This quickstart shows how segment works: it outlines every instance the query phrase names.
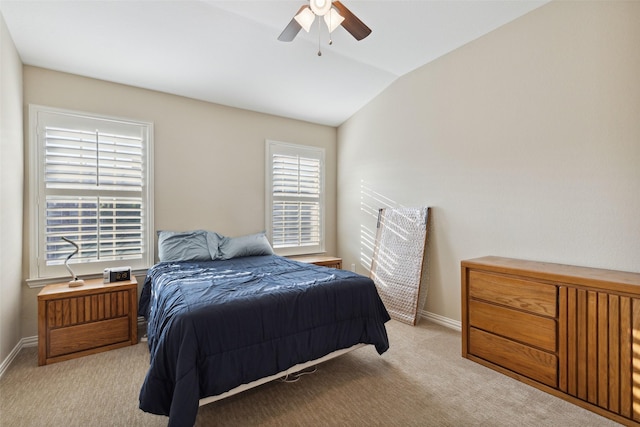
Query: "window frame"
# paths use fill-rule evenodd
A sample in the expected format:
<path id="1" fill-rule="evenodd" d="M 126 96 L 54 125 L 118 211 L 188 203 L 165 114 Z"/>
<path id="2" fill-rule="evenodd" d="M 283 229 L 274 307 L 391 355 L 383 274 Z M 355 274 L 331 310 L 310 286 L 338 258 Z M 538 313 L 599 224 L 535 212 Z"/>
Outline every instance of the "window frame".
<path id="1" fill-rule="evenodd" d="M 296 246 L 277 248 L 274 245 L 274 252 L 279 255 L 286 256 L 313 254 L 325 253 L 325 219 L 326 193 L 325 189 L 326 173 L 325 149 L 321 147 L 297 144 L 266 139 L 265 144 L 265 214 L 266 234 L 273 247 L 273 154 L 284 154 L 297 155 L 309 158 L 318 159 L 320 163 L 319 192 L 319 213 L 320 217 L 319 224 L 320 229 L 319 234 L 319 245 Z"/>
<path id="2" fill-rule="evenodd" d="M 147 269 L 153 264 L 155 256 L 153 180 L 153 145 L 154 131 L 152 122 L 109 116 L 105 115 L 30 104 L 29 109 L 29 145 L 28 149 L 29 167 L 28 175 L 29 185 L 29 219 L 29 277 L 26 283 L 31 287 L 37 287 L 65 279 L 70 275 L 63 265 L 47 265 L 43 259 L 46 234 L 43 225 L 45 216 L 47 192 L 45 188 L 44 178 L 45 168 L 44 138 L 39 133 L 43 116 L 60 116 L 60 121 L 64 120 L 90 121 L 103 122 L 107 125 L 139 127 L 143 135 L 143 181 L 141 195 L 142 199 L 144 220 L 142 228 L 142 255 L 140 259 L 130 260 L 97 261 L 78 263 L 69 263 L 75 274 L 86 278 L 101 277 L 105 267 L 130 266 L 134 272 L 145 274 Z M 70 254 L 73 249 L 70 244 Z"/>

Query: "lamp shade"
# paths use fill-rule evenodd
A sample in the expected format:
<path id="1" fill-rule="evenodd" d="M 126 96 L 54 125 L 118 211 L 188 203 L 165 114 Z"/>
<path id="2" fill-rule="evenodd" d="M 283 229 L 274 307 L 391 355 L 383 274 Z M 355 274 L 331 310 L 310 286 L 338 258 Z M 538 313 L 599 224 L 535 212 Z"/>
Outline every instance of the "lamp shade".
<path id="1" fill-rule="evenodd" d="M 312 11 L 307 7 L 294 17 L 294 18 L 303 29 L 307 32 L 309 32 L 312 25 L 316 17 Z"/>
<path id="2" fill-rule="evenodd" d="M 340 15 L 335 9 L 331 8 L 330 12 L 324 15 L 324 20 L 329 30 L 329 33 L 333 32 L 344 20 L 345 18 Z"/>

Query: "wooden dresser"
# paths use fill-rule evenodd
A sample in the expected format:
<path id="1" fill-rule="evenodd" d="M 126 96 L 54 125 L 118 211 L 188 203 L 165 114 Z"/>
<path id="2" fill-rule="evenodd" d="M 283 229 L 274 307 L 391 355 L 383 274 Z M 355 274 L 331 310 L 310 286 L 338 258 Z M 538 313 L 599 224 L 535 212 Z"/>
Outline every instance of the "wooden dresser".
<path id="1" fill-rule="evenodd" d="M 462 298 L 462 356 L 477 362 L 599 414 L 626 425 L 640 425 L 640 273 L 633 273 L 494 257 L 484 257 L 461 262 Z"/>
<path id="2" fill-rule="evenodd" d="M 105 284 L 102 279 L 86 280 L 83 286 L 69 288 L 67 282 L 45 286 L 38 295 L 38 364 L 44 365 L 135 344 L 137 343 L 137 282 L 134 276 L 131 280 Z"/>

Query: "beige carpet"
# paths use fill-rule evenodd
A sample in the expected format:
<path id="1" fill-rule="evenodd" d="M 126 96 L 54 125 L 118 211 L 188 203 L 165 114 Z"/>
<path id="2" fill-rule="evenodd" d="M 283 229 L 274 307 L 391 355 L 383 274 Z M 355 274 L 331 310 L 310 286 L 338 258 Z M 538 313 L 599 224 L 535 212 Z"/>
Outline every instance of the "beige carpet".
<path id="1" fill-rule="evenodd" d="M 566 427 L 613 426 L 618 424 L 460 357 L 460 333 L 423 320 L 415 328 L 393 321 L 387 324 L 392 348 L 380 357 L 372 347 L 366 347 L 320 365 L 316 374 L 302 376 L 296 383 L 272 382 L 241 394 L 200 408 L 197 420 L 197 426 L 517 426 L 562 426 Z M 23 349 L 0 381 L 0 426 L 165 426 L 168 418 L 144 413 L 138 409 L 138 393 L 148 365 L 148 351 L 145 343 L 134 346 L 43 367 L 37 367 L 37 352 L 35 348 Z"/>

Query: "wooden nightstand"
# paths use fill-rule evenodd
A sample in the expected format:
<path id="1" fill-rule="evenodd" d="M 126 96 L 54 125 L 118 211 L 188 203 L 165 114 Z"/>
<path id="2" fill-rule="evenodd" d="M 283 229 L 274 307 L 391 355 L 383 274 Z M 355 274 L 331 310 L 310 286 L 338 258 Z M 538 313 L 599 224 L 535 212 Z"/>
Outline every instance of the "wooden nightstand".
<path id="1" fill-rule="evenodd" d="M 137 280 L 133 277 L 128 281 L 104 284 L 102 279 L 85 280 L 84 286 L 69 288 L 67 282 L 48 285 L 43 288 L 38 295 L 38 364 L 44 365 L 131 345 L 137 344 Z"/>
<path id="2" fill-rule="evenodd" d="M 301 262 L 309 263 L 321 266 L 340 269 L 342 268 L 342 259 L 337 257 L 320 255 L 305 255 L 301 256 L 292 256 L 288 258 Z"/>

